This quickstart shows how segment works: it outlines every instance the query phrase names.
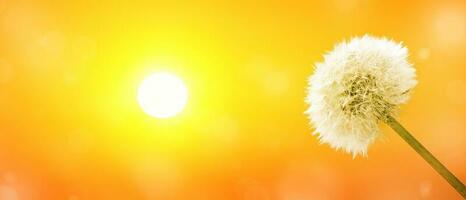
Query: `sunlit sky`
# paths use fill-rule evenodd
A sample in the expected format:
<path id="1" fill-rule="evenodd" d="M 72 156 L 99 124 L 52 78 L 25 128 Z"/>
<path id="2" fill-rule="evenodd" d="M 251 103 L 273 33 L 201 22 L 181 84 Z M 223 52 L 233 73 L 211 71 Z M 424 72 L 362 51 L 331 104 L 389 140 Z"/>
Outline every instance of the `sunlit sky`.
<path id="1" fill-rule="evenodd" d="M 387 36 L 406 45 L 410 53 L 409 59 L 416 68 L 419 82 L 409 103 L 402 107 L 399 119 L 418 139 L 464 182 L 466 178 L 466 28 L 466 1 L 383 1 L 361 0 L 299 1 L 149 1 L 101 1 L 0 0 L 0 200 L 78 200 L 125 199 L 200 200 L 221 199 L 225 200 L 358 199 L 461 199 L 459 195 L 421 158 L 390 129 L 382 125 L 385 137 L 370 148 L 367 158 L 355 157 L 322 145 L 311 134 L 313 130 L 304 114 L 307 79 L 313 71 L 313 63 L 322 61 L 322 55 L 332 49 L 337 42 L 367 33 L 378 36 Z M 189 98 L 183 111 L 171 118 L 159 119 L 146 114 L 138 103 L 137 92 L 142 80 L 154 73 L 163 71 L 179 76 L 189 89 Z"/>

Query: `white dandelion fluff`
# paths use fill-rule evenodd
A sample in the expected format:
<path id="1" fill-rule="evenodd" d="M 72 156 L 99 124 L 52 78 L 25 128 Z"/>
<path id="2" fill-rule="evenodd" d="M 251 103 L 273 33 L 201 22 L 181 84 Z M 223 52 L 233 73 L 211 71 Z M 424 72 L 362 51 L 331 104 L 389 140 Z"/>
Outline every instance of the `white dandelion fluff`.
<path id="1" fill-rule="evenodd" d="M 415 70 L 407 60 L 408 50 L 402 44 L 383 38 L 378 38 L 366 35 L 362 37 L 352 39 L 351 41 L 338 44 L 335 49 L 324 56 L 324 61 L 315 65 L 315 73 L 310 77 L 307 101 L 310 105 L 307 112 L 318 136 L 321 142 L 326 143 L 337 149 L 342 149 L 354 156 L 360 154 L 365 155 L 370 144 L 380 136 L 378 124 L 388 116 L 396 113 L 399 105 L 407 102 L 410 92 L 417 83 L 415 79 Z"/>
<path id="2" fill-rule="evenodd" d="M 410 93 L 417 83 L 415 79 L 415 70 L 407 60 L 408 51 L 406 47 L 385 38 L 366 36 L 355 38 L 348 42 L 343 42 L 337 45 L 334 50 L 324 56 L 324 61 L 316 64 L 315 71 L 309 80 L 309 86 L 307 100 L 310 106 L 306 112 L 315 128 L 314 134 L 318 135 L 321 142 L 326 143 L 337 149 L 341 149 L 353 154 L 353 158 L 359 154 L 366 155 L 367 147 L 380 136 L 378 124 L 382 121 L 388 125 L 421 156 L 452 186 L 466 199 L 466 186 L 441 163 L 392 116 L 397 113 L 399 105 L 407 102 Z"/>

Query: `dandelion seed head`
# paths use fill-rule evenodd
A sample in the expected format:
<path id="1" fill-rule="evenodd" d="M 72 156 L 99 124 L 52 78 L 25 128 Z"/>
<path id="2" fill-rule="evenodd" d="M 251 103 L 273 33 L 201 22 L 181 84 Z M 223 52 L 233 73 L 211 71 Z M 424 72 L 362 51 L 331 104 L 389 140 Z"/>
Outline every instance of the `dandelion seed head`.
<path id="1" fill-rule="evenodd" d="M 341 149 L 355 156 L 359 154 L 366 155 L 367 147 L 377 139 L 380 135 L 378 124 L 389 115 L 395 115 L 400 104 L 406 103 L 412 90 L 417 83 L 415 79 L 415 70 L 407 60 L 408 50 L 401 44 L 385 38 L 378 38 L 366 35 L 362 37 L 354 38 L 348 42 L 343 42 L 337 45 L 334 50 L 324 55 L 324 61 L 316 64 L 314 73 L 309 79 L 308 93 L 306 101 L 310 105 L 306 113 L 315 129 L 314 133 L 322 143 L 328 144 L 335 149 Z"/>

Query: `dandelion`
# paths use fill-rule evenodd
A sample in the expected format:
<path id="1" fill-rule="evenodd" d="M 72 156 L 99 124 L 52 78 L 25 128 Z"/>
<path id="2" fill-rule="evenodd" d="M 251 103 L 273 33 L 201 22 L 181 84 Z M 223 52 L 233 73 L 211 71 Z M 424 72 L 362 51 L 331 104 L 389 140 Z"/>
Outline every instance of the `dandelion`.
<path id="1" fill-rule="evenodd" d="M 336 149 L 341 149 L 355 156 L 360 155 L 367 156 L 367 148 L 382 135 L 379 130 L 379 122 L 385 122 L 390 126 L 447 180 L 454 187 L 466 198 L 466 187 L 392 117 L 397 115 L 399 106 L 407 102 L 413 89 L 417 85 L 415 70 L 407 59 L 409 50 L 401 44 L 385 38 L 378 38 L 366 35 L 337 45 L 334 50 L 324 56 L 324 61 L 315 65 L 315 71 L 309 80 L 308 95 L 306 101 L 311 105 L 306 112 L 309 116 L 311 123 L 315 128 L 313 135 L 317 135 L 320 141 L 327 144 Z"/>

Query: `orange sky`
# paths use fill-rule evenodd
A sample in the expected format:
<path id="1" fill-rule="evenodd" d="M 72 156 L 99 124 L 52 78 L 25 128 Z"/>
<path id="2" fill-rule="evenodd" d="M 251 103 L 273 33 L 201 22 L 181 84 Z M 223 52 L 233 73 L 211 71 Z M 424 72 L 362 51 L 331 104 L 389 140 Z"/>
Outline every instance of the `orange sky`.
<path id="1" fill-rule="evenodd" d="M 409 48 L 411 61 L 417 70 L 419 83 L 409 103 L 403 107 L 399 119 L 419 140 L 464 182 L 466 178 L 466 58 L 466 1 L 375 1 L 369 0 L 281 1 L 114 1 L 0 0 L 0 200 L 101 200 L 105 199 L 232 200 L 401 199 L 461 199 L 459 195 L 421 158 L 390 129 L 382 125 L 386 137 L 370 147 L 367 159 L 335 151 L 326 145 L 319 145 L 303 112 L 307 107 L 304 101 L 307 78 L 312 72 L 314 63 L 322 60 L 322 54 L 330 51 L 337 42 L 367 33 L 379 36 L 386 36 L 402 42 Z M 141 110 L 136 99 L 137 88 L 143 78 L 156 71 L 169 71 L 184 79 L 191 96 L 184 111 L 176 117 L 163 120 L 152 118 Z"/>

